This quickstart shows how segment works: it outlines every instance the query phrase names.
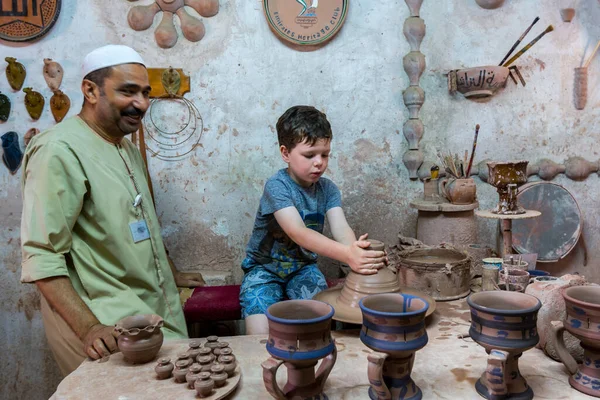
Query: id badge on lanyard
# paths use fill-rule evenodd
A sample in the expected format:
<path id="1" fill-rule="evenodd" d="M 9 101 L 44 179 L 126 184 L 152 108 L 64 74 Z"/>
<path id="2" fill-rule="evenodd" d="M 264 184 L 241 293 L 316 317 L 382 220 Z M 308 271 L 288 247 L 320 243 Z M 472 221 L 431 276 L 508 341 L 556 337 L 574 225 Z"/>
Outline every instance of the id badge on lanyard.
<path id="1" fill-rule="evenodd" d="M 146 240 L 150 238 L 150 233 L 145 219 L 143 219 L 130 223 L 129 226 L 132 236 L 134 243 L 137 243 Z M 141 204 L 142 198 L 141 194 L 138 194 L 135 199 L 133 205 L 135 209 Z"/>

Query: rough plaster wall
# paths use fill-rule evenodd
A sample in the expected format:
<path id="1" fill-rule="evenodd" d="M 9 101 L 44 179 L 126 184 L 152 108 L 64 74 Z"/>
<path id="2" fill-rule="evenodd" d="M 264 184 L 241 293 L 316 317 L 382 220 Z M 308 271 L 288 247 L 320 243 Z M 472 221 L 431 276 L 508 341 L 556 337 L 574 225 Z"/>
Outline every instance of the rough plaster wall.
<path id="1" fill-rule="evenodd" d="M 41 75 L 42 59 L 50 56 L 62 64 L 66 73 L 62 88 L 72 98 L 71 116 L 78 112 L 82 99 L 79 89 L 78 65 L 85 53 L 108 42 L 128 44 L 139 50 L 151 67 L 181 67 L 192 76 L 192 93 L 188 96 L 200 109 L 206 130 L 201 145 L 191 157 L 181 162 L 169 163 L 152 158 L 150 168 L 165 239 L 179 269 L 232 273 L 232 281 L 241 281 L 240 264 L 265 180 L 283 165 L 278 155 L 274 125 L 280 114 L 292 104 L 311 104 L 326 112 L 334 130 L 333 152 L 328 174 L 342 189 L 347 217 L 357 233 L 365 232 L 393 244 L 397 233 L 415 235 L 416 212 L 407 205 L 420 192 L 422 184 L 410 181 L 400 159 L 407 146 L 400 130 L 407 114 L 402 102 L 402 91 L 409 82 L 402 69 L 402 58 L 409 48 L 400 30 L 408 12 L 402 1 L 352 0 L 346 24 L 337 38 L 318 51 L 305 53 L 292 50 L 278 41 L 266 25 L 259 0 L 222 1 L 221 13 L 205 21 L 207 36 L 195 45 L 182 38 L 172 50 L 157 50 L 151 31 L 134 32 L 125 25 L 130 2 L 68 1 L 55 27 L 46 38 L 28 45 L 0 44 L 1 56 L 16 56 L 28 69 L 27 85 L 41 91 L 48 102 L 51 94 Z M 421 10 L 428 29 L 422 46 L 428 65 L 421 82 L 427 98 L 421 114 L 427 131 L 421 145 L 428 159 L 433 159 L 436 149 L 462 151 L 470 146 L 474 124 L 482 124 L 477 158 L 536 160 L 545 157 L 561 163 L 568 155 L 580 155 L 590 160 L 598 160 L 600 98 L 597 90 L 600 68 L 598 57 L 590 66 L 590 94 L 585 111 L 575 111 L 571 95 L 573 67 L 579 65 L 585 47 L 590 48 L 600 36 L 600 5 L 594 1 L 568 1 L 578 12 L 572 24 L 561 23 L 558 11 L 565 0 L 510 0 L 499 10 L 490 11 L 479 8 L 472 0 L 425 1 Z M 39 299 L 33 287 L 20 284 L 19 220 L 21 207 L 19 177 L 0 167 L 0 271 L 0 355 L 0 398 L 48 398 L 60 378 L 45 343 L 39 311 Z M 443 73 L 450 69 L 497 63 L 537 14 L 541 18 L 526 43 L 551 22 L 557 28 L 517 62 L 528 84 L 525 88 L 511 84 L 486 105 L 448 96 Z M 584 236 L 589 248 L 589 266 L 582 268 L 583 252 L 580 246 L 559 264 L 545 266 L 556 274 L 577 270 L 598 282 L 600 222 L 596 212 L 599 176 L 593 175 L 583 182 L 574 182 L 560 177 L 554 180 L 574 193 L 585 219 Z M 23 106 L 23 93 L 13 93 L 2 75 L 0 88 L 15 104 L 9 122 L 0 125 L 0 133 L 15 129 L 22 136 L 29 127 L 48 128 L 54 123 L 48 108 L 37 123 L 30 120 Z M 477 180 L 481 208 L 490 208 L 497 198 L 494 189 Z M 481 242 L 494 244 L 496 224 L 479 220 Z"/>

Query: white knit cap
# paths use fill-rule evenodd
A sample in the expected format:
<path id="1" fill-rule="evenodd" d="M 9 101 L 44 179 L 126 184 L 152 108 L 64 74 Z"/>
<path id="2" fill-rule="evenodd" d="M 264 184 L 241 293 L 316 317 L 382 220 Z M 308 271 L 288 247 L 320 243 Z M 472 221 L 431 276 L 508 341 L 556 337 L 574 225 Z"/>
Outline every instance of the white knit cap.
<path id="1" fill-rule="evenodd" d="M 124 45 L 107 45 L 96 49 L 89 53 L 85 58 L 82 67 L 82 78 L 92 72 L 104 68 L 124 64 L 132 64 L 130 63 L 140 64 L 146 66 L 142 58 L 136 51 L 129 47 Z"/>

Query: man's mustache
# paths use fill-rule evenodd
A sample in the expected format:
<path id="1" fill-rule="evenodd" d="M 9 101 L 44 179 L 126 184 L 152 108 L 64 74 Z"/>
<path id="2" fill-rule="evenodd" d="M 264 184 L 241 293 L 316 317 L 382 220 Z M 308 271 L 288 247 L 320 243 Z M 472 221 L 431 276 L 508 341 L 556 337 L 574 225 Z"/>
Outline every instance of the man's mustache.
<path id="1" fill-rule="evenodd" d="M 121 114 L 122 116 L 137 117 L 138 117 L 142 118 L 144 116 L 145 112 L 134 107 L 130 107 L 122 111 Z"/>

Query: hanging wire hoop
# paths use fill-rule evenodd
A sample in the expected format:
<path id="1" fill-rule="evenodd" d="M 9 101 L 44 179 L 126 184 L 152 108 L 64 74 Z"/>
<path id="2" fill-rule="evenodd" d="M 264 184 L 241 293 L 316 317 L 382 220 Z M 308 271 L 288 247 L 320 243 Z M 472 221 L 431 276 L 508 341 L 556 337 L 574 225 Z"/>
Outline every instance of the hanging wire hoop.
<path id="1" fill-rule="evenodd" d="M 142 122 L 144 126 L 144 130 L 157 145 L 156 150 L 147 145 L 147 149 L 152 155 L 162 160 L 169 161 L 175 161 L 184 157 L 191 152 L 199 145 L 204 129 L 202 117 L 198 109 L 192 102 L 181 95 L 177 94 L 180 86 L 180 77 L 178 72 L 172 68 L 164 70 L 161 80 L 164 88 L 167 93 L 151 100 L 149 108 Z M 187 120 L 180 129 L 173 131 L 167 131 L 160 128 L 154 120 L 153 108 L 162 101 L 175 101 L 184 104 L 188 112 Z M 186 151 L 180 153 L 181 148 L 186 144 L 190 146 Z M 198 138 L 192 139 L 196 134 Z"/>

